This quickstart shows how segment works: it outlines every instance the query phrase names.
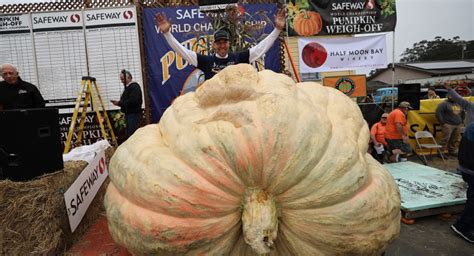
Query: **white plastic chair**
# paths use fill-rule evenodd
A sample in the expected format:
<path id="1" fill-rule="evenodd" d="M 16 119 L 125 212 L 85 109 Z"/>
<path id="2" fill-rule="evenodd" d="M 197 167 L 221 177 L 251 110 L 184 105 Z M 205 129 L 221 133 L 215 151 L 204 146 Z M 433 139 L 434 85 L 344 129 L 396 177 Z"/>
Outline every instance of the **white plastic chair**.
<path id="1" fill-rule="evenodd" d="M 445 159 L 441 149 L 443 148 L 443 146 L 438 144 L 435 139 L 433 135 L 428 131 L 417 131 L 415 134 L 415 138 L 417 146 L 417 148 L 421 150 L 425 149 L 429 149 L 431 154 L 433 150 L 437 150 L 441 157 L 445 163 Z M 425 154 L 422 154 L 425 163 L 427 166 L 427 160 Z M 424 141 L 429 141 L 429 143 L 423 143 L 421 142 L 426 142 Z"/>

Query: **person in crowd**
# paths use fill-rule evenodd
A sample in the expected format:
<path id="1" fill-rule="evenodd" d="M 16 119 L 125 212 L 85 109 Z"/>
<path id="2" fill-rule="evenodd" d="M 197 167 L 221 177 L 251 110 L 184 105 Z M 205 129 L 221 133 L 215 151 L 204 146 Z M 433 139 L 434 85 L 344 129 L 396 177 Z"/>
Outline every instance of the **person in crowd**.
<path id="1" fill-rule="evenodd" d="M 390 112 L 387 117 L 387 121 L 385 129 L 385 139 L 387 143 L 388 147 L 388 162 L 398 162 L 407 161 L 408 155 L 412 153 L 412 149 L 409 144 L 408 135 L 407 121 L 406 116 L 409 109 L 411 109 L 410 103 L 406 101 L 402 101 L 397 108 Z"/>
<path id="2" fill-rule="evenodd" d="M 434 87 L 429 87 L 427 91 L 427 95 L 423 98 L 426 99 L 437 99 L 441 98 L 437 95 Z"/>
<path id="3" fill-rule="evenodd" d="M 374 103 L 374 99 L 372 94 L 367 94 L 367 95 L 364 99 L 364 103 Z"/>
<path id="4" fill-rule="evenodd" d="M 188 49 L 178 42 L 171 33 L 170 30 L 171 25 L 165 14 L 158 12 L 156 15 L 156 24 L 162 33 L 165 39 L 172 49 L 192 65 L 200 69 L 205 75 L 206 80 L 211 78 L 222 69 L 229 65 L 241 63 L 251 63 L 258 59 L 270 49 L 274 42 L 279 36 L 280 32 L 284 29 L 286 20 L 286 13 L 285 9 L 279 9 L 275 18 L 275 28 L 267 37 L 256 45 L 247 50 L 239 52 L 231 53 L 229 51 L 230 46 L 229 39 L 229 34 L 225 29 L 221 29 L 215 32 L 214 35 L 213 48 L 215 53 L 212 55 L 202 55 Z"/>
<path id="5" fill-rule="evenodd" d="M 474 122 L 474 102 L 471 102 L 465 99 L 460 95 L 450 86 L 446 84 L 443 86 L 448 90 L 448 94 L 452 99 L 455 102 L 460 105 L 465 112 L 466 115 L 465 118 L 466 125 L 470 125 L 469 124 Z"/>
<path id="6" fill-rule="evenodd" d="M 451 229 L 465 240 L 471 243 L 474 243 L 474 123 L 470 123 L 466 128 L 460 143 L 458 156 L 459 164 L 457 170 L 461 173 L 463 180 L 467 183 L 468 187 L 466 193 L 466 201 L 463 212 L 459 219 L 451 226 Z"/>
<path id="7" fill-rule="evenodd" d="M 461 125 L 463 122 L 463 118 L 464 114 L 462 110 L 460 105 L 453 100 L 452 96 L 448 95 L 446 100 L 445 100 L 438 105 L 435 112 L 437 120 L 438 120 L 442 127 L 442 133 L 443 135 L 440 144 L 443 145 L 443 150 L 448 150 L 448 154 L 455 156 L 457 153 L 457 144 L 460 135 Z"/>
<path id="8" fill-rule="evenodd" d="M 37 108 L 41 108 L 45 107 L 45 102 L 40 92 L 36 86 L 21 79 L 18 72 L 16 66 L 7 63 L 0 66 L 0 73 L 4 81 L 0 81 L 0 110 L 18 109 Z"/>
<path id="9" fill-rule="evenodd" d="M 115 100 L 111 100 L 112 104 L 120 107 L 121 111 L 125 114 L 126 126 L 126 138 L 128 138 L 135 132 L 138 127 L 142 111 L 142 92 L 139 84 L 133 81 L 133 78 L 130 72 L 126 70 L 122 70 L 120 74 L 120 79 L 124 86 L 124 90 L 121 96 L 119 101 Z"/>
<path id="10" fill-rule="evenodd" d="M 370 135 L 371 133 L 371 140 L 373 144 L 376 154 L 375 153 L 376 158 L 379 162 L 383 163 L 383 159 L 384 153 L 388 146 L 388 145 L 385 139 L 385 129 L 387 121 L 388 113 L 383 113 L 379 122 L 375 123 L 371 128 Z"/>

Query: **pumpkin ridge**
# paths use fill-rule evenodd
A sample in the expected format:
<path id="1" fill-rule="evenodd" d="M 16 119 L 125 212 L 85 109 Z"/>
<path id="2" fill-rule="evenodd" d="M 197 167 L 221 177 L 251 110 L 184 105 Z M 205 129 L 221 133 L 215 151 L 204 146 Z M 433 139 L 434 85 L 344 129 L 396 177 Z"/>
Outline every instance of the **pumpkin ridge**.
<path id="1" fill-rule="evenodd" d="M 162 212 L 167 212 L 181 205 L 196 206 L 195 201 L 189 199 L 200 193 L 197 191 L 202 191 L 201 194 L 207 197 L 218 199 L 220 206 L 225 200 L 227 205 L 236 204 L 240 199 L 240 195 L 236 195 L 232 196 L 228 193 L 222 190 L 222 187 L 216 186 L 209 183 L 202 187 L 197 187 L 191 184 L 195 181 L 190 180 L 189 174 L 186 174 L 191 168 L 181 161 L 171 160 L 174 165 L 161 165 L 161 172 L 167 175 L 160 179 L 153 182 L 149 179 L 158 174 L 158 173 L 146 176 L 144 176 L 144 167 L 141 166 L 146 159 L 153 160 L 153 150 L 150 153 L 133 156 L 134 159 L 138 161 L 138 166 L 133 164 L 131 165 L 139 168 L 121 173 L 126 175 L 125 178 L 118 180 L 124 180 L 124 184 L 116 188 L 121 195 L 127 195 L 128 199 L 143 207 L 147 207 Z M 194 190 L 188 190 L 193 194 L 178 194 L 183 191 L 183 187 L 179 188 L 169 183 L 168 187 L 162 186 L 163 178 L 167 180 L 173 179 L 179 185 L 188 186 Z M 111 178 L 113 182 L 117 179 L 116 175 L 122 172 L 115 172 L 115 168 L 123 167 L 122 162 L 115 160 L 111 166 Z M 208 200 L 207 203 L 201 200 L 200 203 L 204 205 L 202 209 L 209 209 L 208 211 L 215 208 L 216 201 Z M 130 155 L 134 155 L 135 151 L 124 151 L 125 147 L 116 151 L 116 157 L 120 157 L 121 154 Z M 169 202 L 173 207 L 160 207 L 165 204 L 165 198 L 174 198 L 174 202 Z M 157 205 L 153 207 L 154 197 L 159 197 L 162 205 L 154 203 Z M 169 150 L 166 154 L 159 155 L 175 157 Z M 151 186 L 140 187 L 136 184 L 146 185 L 144 184 L 151 184 Z M 188 178 L 185 184 L 181 178 Z M 123 164 L 130 164 L 130 161 L 127 161 Z M 217 214 L 215 210 L 212 210 L 213 214 Z M 130 194 L 134 190 L 138 192 Z M 201 183 L 205 180 L 197 181 Z M 146 129 L 153 129 L 153 127 L 147 128 Z M 227 197 L 222 197 L 223 194 Z M 182 163 L 177 165 L 175 163 Z M 181 211 L 180 213 L 186 213 Z"/>
<path id="2" fill-rule="evenodd" d="M 183 144 L 188 146 L 188 147 L 174 147 L 171 151 L 175 157 L 180 159 L 188 166 L 190 170 L 194 170 L 196 174 L 197 174 L 204 179 L 209 183 L 223 191 L 231 194 L 236 197 L 240 197 L 243 192 L 243 184 L 239 177 L 235 175 L 231 166 L 222 164 L 221 159 L 210 157 L 208 156 L 218 156 L 217 152 L 211 155 L 209 154 L 213 149 L 217 145 L 213 144 L 209 144 L 208 143 L 209 147 L 204 147 L 194 148 L 193 144 L 190 149 L 188 144 Z M 212 162 L 214 168 L 220 167 L 221 171 L 227 170 L 225 173 L 228 178 L 232 177 L 231 181 L 236 184 L 233 186 L 238 186 L 240 190 L 235 190 L 226 184 L 223 184 L 221 180 L 215 176 L 210 175 L 206 170 Z M 212 138 L 211 134 L 206 131 L 206 138 Z M 196 155 L 199 156 L 207 156 L 202 158 L 197 161 Z M 203 140 L 202 136 L 197 135 L 197 140 Z M 205 151 L 206 155 L 196 153 L 202 152 Z M 216 162 L 218 166 L 215 166 Z"/>
<path id="3" fill-rule="evenodd" d="M 385 232 L 387 225 L 391 230 L 399 228 L 399 222 L 400 212 L 398 208 L 399 200 L 394 202 L 386 202 L 386 207 L 389 207 L 389 211 L 374 214 L 370 205 L 364 204 L 367 209 L 360 209 L 348 208 L 349 210 L 358 212 L 361 218 L 356 218 L 349 213 L 341 209 L 337 212 L 338 205 L 333 205 L 325 208 L 297 210 L 285 209 L 282 213 L 282 219 L 287 220 L 293 220 L 288 223 L 293 229 L 304 232 L 295 237 L 302 237 L 310 241 L 314 241 L 315 237 L 302 228 L 299 229 L 293 225 L 312 226 L 324 226 L 324 230 L 330 231 L 335 234 L 333 239 L 329 239 L 328 234 L 325 235 L 324 239 L 329 242 L 333 240 L 337 242 L 334 244 L 325 244 L 330 246 L 338 248 L 340 241 L 344 242 L 348 238 L 340 239 L 338 238 L 345 229 L 348 233 L 359 234 L 361 240 L 370 240 L 362 234 L 370 234 L 376 231 L 383 234 L 390 234 L 383 241 L 386 243 L 395 239 L 398 232 Z M 380 183 L 377 187 L 387 188 L 390 182 L 382 178 L 387 175 L 384 170 L 374 168 L 375 172 L 379 171 L 378 176 L 375 180 Z M 302 216 L 313 216 L 312 222 L 304 222 L 306 219 Z M 390 195 L 380 195 L 384 198 L 397 198 Z M 375 193 L 376 189 L 370 186 L 370 193 Z M 380 225 L 379 229 L 375 229 L 369 225 L 376 225 Z M 362 198 L 360 194 L 359 197 L 354 197 L 350 200 L 357 200 Z M 350 219 L 343 220 L 339 218 L 346 216 Z M 372 204 L 377 201 L 364 201 Z M 386 190 L 389 194 L 396 191 Z M 316 219 L 314 216 L 323 216 Z M 355 249 L 358 244 L 353 244 Z M 340 206 L 344 206 L 348 204 L 340 204 Z M 368 254 L 365 252 L 360 254 L 363 255 Z M 393 221 L 382 221 L 379 220 L 391 220 Z M 380 221 L 369 221 L 371 220 L 378 220 Z"/>
<path id="4" fill-rule="evenodd" d="M 353 164 L 358 162 L 359 158 L 356 149 L 352 147 L 351 154 L 355 157 L 344 157 L 343 159 L 339 158 L 336 162 L 339 165 L 331 165 L 331 172 L 324 172 L 315 179 L 311 178 L 312 183 L 316 182 L 323 185 L 317 188 L 313 185 L 314 189 L 308 188 L 302 191 L 298 187 L 299 186 L 308 187 L 303 183 L 308 183 L 307 179 L 311 177 L 306 176 L 304 180 L 302 180 L 300 185 L 296 184 L 284 193 L 278 194 L 281 203 L 287 208 L 292 208 L 299 209 L 298 204 L 301 204 L 301 201 L 311 201 L 311 205 L 306 203 L 307 207 L 321 207 L 334 204 L 340 201 L 344 200 L 344 198 L 335 198 L 334 195 L 326 194 L 324 198 L 320 196 L 321 191 L 331 186 L 329 181 L 336 179 L 337 180 L 346 175 L 350 175 L 353 171 L 352 167 L 347 169 L 347 165 L 354 166 Z M 325 150 L 318 162 L 312 170 L 326 169 L 325 167 L 331 159 L 336 160 L 331 154 L 333 150 L 329 149 L 330 150 Z M 298 195 L 286 195 L 289 193 L 293 193 L 292 189 L 301 191 Z M 312 197 L 308 200 L 309 195 L 319 195 L 316 198 Z M 320 204 L 314 201 L 319 198 Z M 290 204 L 286 203 L 289 201 L 293 202 Z M 330 148 L 334 143 L 330 143 Z M 346 170 L 345 173 L 341 171 Z M 310 175 L 313 172 L 309 172 Z M 331 191 L 333 189 L 327 189 Z"/>
<path id="5" fill-rule="evenodd" d="M 323 249 L 326 245 L 318 240 L 314 240 L 310 241 L 302 238 L 300 238 L 299 234 L 295 233 L 292 228 L 289 227 L 284 221 L 280 221 L 279 224 L 281 228 L 280 229 L 278 235 L 278 237 L 282 236 L 287 238 L 291 237 L 298 239 L 300 243 L 304 243 L 307 250 L 312 249 L 310 253 L 307 251 L 301 255 L 313 255 L 324 255 L 329 253 Z M 293 246 L 293 243 L 289 241 L 288 243 Z M 292 249 L 296 252 L 298 250 Z M 292 254 L 296 254 L 294 251 Z M 314 254 L 316 252 L 319 254 Z"/>
<path id="6" fill-rule="evenodd" d="M 156 213 L 170 216 L 178 218 L 200 218 L 219 217 L 223 217 L 228 215 L 234 213 L 240 209 L 239 203 L 235 202 L 235 203 L 230 202 L 229 205 L 234 205 L 231 207 L 225 207 L 230 209 L 217 211 L 215 210 L 219 209 L 214 206 L 216 205 L 200 205 L 195 203 L 185 198 L 179 197 L 179 195 L 173 194 L 168 194 L 167 198 L 160 199 L 165 201 L 173 195 L 179 199 L 181 206 L 184 202 L 188 206 L 193 206 L 195 210 L 200 210 L 198 213 L 188 212 L 183 209 L 183 207 L 175 206 L 171 206 L 160 208 L 150 207 L 150 201 L 140 200 L 140 198 L 132 197 L 127 197 L 114 186 L 111 186 L 111 189 L 117 190 L 115 192 L 121 200 L 127 199 L 130 203 L 139 208 L 147 209 Z M 170 200 L 169 203 L 173 203 Z"/>
<path id="7" fill-rule="evenodd" d="M 154 241 L 166 241 L 175 245 L 184 244 L 192 244 L 194 240 L 192 237 L 196 234 L 202 235 L 207 234 L 213 238 L 208 240 L 212 241 L 218 239 L 222 233 L 213 234 L 213 228 L 222 229 L 222 225 L 217 225 L 221 222 L 233 223 L 232 227 L 240 225 L 240 213 L 237 211 L 221 217 L 212 218 L 212 223 L 211 219 L 191 217 L 185 218 L 175 217 L 171 217 L 172 222 L 165 222 L 162 218 L 166 216 L 168 219 L 168 214 L 162 214 L 155 212 L 134 204 L 129 201 L 123 201 L 123 204 L 113 204 L 118 199 L 108 196 L 105 204 L 107 211 L 112 211 L 121 215 L 124 222 L 119 222 L 115 219 L 108 219 L 109 225 L 114 228 L 119 227 L 132 228 L 132 230 L 138 230 L 147 232 L 151 228 L 155 228 L 148 237 L 142 237 Z M 116 238 L 119 242 L 124 240 L 133 239 L 133 234 L 129 231 L 118 233 L 122 238 Z M 152 219 L 161 220 L 161 225 L 149 226 L 148 224 Z M 199 225 L 213 227 L 205 232 L 197 231 Z M 176 225 L 186 225 L 179 230 L 176 229 Z M 138 214 L 141 218 L 130 218 Z M 138 239 L 136 243 L 141 243 Z M 167 227 L 163 226 L 167 223 Z M 118 196 L 115 193 L 114 197 Z"/>
<path id="8" fill-rule="evenodd" d="M 271 143 L 275 147 L 270 152 L 266 152 L 267 155 L 271 155 L 282 156 L 285 151 L 293 152 L 286 158 L 279 157 L 278 161 L 283 161 L 286 163 L 276 166 L 281 166 L 281 170 L 277 172 L 268 171 L 268 190 L 275 195 L 280 195 L 291 189 L 305 179 L 314 166 L 321 160 L 322 155 L 318 154 L 310 155 L 306 152 L 316 152 L 320 151 L 329 143 L 330 129 L 331 125 L 329 124 L 322 129 L 328 133 L 322 132 L 322 135 L 311 135 L 311 131 L 317 133 L 317 129 L 300 128 L 298 125 L 288 124 L 284 122 L 279 122 L 274 130 L 292 130 L 290 134 L 281 133 L 276 137 L 276 141 L 292 141 L 287 144 Z M 313 108 L 314 104 L 301 94 L 297 94 L 298 100 L 296 104 L 293 108 L 298 115 L 292 123 L 298 124 L 305 121 L 309 126 L 317 127 L 321 120 L 324 119 L 324 115 L 315 114 L 316 116 L 309 114 L 303 110 Z M 305 133 L 309 135 L 303 137 L 298 134 Z M 275 146 L 280 146 L 276 150 Z M 270 168 L 265 165 L 265 169 Z M 300 147 L 293 147 L 297 145 Z"/>

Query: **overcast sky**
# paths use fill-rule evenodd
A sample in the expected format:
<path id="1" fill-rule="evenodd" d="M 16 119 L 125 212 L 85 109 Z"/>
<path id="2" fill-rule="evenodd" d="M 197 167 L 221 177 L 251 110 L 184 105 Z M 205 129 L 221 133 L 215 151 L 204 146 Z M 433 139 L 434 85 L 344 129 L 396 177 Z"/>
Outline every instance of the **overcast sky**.
<path id="1" fill-rule="evenodd" d="M 464 40 L 474 40 L 474 0 L 396 0 L 397 8 L 397 23 L 395 31 L 395 59 L 398 60 L 402 52 L 407 48 L 411 48 L 413 44 L 422 40 L 431 40 L 438 36 L 448 39 L 457 36 Z M 392 36 L 387 37 L 387 46 L 392 46 Z"/>
<path id="2" fill-rule="evenodd" d="M 398 61 L 402 52 L 407 48 L 411 48 L 413 44 L 422 40 L 433 40 L 437 35 L 447 39 L 457 36 L 464 40 L 474 40 L 474 0 L 396 0 L 397 16 L 397 23 L 395 33 L 395 60 Z M 55 2 L 46 0 L 41 1 L 33 0 L 20 1 L 14 0 L 0 0 L 0 4 L 20 3 L 41 2 Z M 393 47 L 392 33 L 387 33 L 387 44 L 389 52 L 389 61 L 392 61 L 392 51 Z"/>

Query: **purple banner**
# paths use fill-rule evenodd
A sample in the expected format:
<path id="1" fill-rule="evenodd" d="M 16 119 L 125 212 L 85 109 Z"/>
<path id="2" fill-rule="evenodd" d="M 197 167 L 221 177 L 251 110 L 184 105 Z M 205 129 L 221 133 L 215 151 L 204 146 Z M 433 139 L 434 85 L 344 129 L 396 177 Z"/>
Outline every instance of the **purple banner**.
<path id="1" fill-rule="evenodd" d="M 146 8 L 143 13 L 144 25 L 144 42 L 147 61 L 147 82 L 152 118 L 152 122 L 158 122 L 164 112 L 174 99 L 184 92 L 191 91 L 200 78 L 194 67 L 175 53 L 168 44 L 155 26 L 155 16 L 157 12 L 163 12 L 172 23 L 171 32 L 175 38 L 189 49 L 193 49 L 197 40 L 200 36 L 213 34 L 213 29 L 211 21 L 205 14 L 200 12 L 198 6 L 191 6 L 189 7 L 161 8 Z M 274 28 L 272 24 L 268 24 L 262 16 L 256 14 L 262 11 L 273 22 L 277 9 L 276 4 L 247 4 L 241 6 L 241 11 L 246 13 L 246 21 L 254 24 L 256 23 L 264 25 L 263 34 L 269 34 Z M 270 69 L 278 72 L 280 70 L 279 43 L 278 39 L 273 46 L 264 57 L 264 64 L 266 69 Z M 205 40 L 199 43 L 210 44 L 211 42 Z M 258 38 L 259 41 L 264 38 Z"/>

